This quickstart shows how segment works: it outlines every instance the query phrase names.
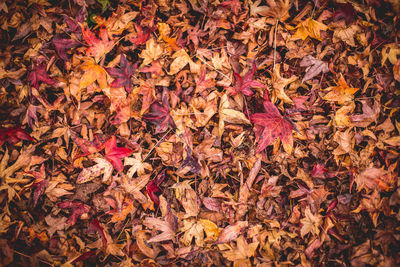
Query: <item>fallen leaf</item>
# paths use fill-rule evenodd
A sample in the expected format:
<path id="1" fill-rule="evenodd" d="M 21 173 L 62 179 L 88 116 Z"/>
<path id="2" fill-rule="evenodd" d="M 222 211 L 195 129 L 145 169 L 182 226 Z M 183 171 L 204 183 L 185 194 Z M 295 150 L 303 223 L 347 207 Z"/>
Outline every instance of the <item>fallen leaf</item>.
<path id="1" fill-rule="evenodd" d="M 274 69 L 272 75 L 271 80 L 273 88 L 271 99 L 272 102 L 275 103 L 277 99 L 280 99 L 285 103 L 293 104 L 293 102 L 287 95 L 284 90 L 286 86 L 295 81 L 299 78 L 295 76 L 294 75 L 288 79 L 281 77 L 280 72 L 280 64 L 277 64 Z"/>
<path id="2" fill-rule="evenodd" d="M 356 88 L 350 88 L 343 77 L 341 74 L 337 83 L 337 86 L 331 87 L 326 88 L 327 91 L 329 91 L 323 98 L 323 99 L 336 102 L 340 105 L 344 105 L 350 102 L 354 99 L 354 94 L 360 89 Z"/>
<path id="3" fill-rule="evenodd" d="M 317 59 L 312 56 L 308 55 L 307 56 L 303 58 L 299 65 L 302 67 L 307 67 L 305 76 L 303 77 L 302 82 L 302 83 L 313 78 L 321 73 L 323 74 L 329 72 L 329 70 L 328 63 Z"/>
<path id="4" fill-rule="evenodd" d="M 250 116 L 251 121 L 255 124 L 254 130 L 256 135 L 257 149 L 257 154 L 264 150 L 267 146 L 271 145 L 274 140 L 279 137 L 283 145 L 285 151 L 289 154 L 291 154 L 293 150 L 293 139 L 292 130 L 294 130 L 293 124 L 281 115 L 275 105 L 268 101 L 264 101 L 264 107 L 267 113 L 257 113 Z"/>

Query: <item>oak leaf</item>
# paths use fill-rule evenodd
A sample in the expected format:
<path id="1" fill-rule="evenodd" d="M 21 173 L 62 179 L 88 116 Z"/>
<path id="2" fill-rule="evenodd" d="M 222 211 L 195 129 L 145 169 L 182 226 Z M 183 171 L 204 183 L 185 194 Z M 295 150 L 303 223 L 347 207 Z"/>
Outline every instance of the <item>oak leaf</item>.
<path id="1" fill-rule="evenodd" d="M 256 137 L 256 141 L 258 142 L 257 149 L 258 153 L 264 150 L 267 146 L 271 145 L 274 140 L 279 137 L 283 145 L 285 151 L 289 154 L 291 154 L 293 150 L 293 139 L 292 130 L 295 129 L 292 123 L 282 116 L 279 112 L 275 105 L 268 101 L 264 101 L 264 107 L 267 113 L 257 113 L 250 116 L 251 121 L 256 125 L 254 129 Z"/>

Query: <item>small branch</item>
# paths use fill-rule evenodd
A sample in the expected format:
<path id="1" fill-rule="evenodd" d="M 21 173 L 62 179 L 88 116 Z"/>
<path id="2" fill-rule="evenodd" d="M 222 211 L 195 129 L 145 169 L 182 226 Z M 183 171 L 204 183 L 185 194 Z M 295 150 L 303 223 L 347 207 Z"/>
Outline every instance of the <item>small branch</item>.
<path id="1" fill-rule="evenodd" d="M 145 161 L 155 148 L 156 147 L 158 146 L 161 141 L 163 141 L 166 136 L 171 132 L 172 128 L 170 128 L 167 133 L 164 134 L 161 139 L 157 141 L 157 142 L 151 149 L 147 154 L 142 161 L 143 162 Z"/>
<path id="2" fill-rule="evenodd" d="M 276 49 L 277 29 L 279 21 L 280 20 L 277 20 L 275 25 L 274 34 L 274 46 L 273 61 L 273 70 L 275 70 L 276 60 Z"/>

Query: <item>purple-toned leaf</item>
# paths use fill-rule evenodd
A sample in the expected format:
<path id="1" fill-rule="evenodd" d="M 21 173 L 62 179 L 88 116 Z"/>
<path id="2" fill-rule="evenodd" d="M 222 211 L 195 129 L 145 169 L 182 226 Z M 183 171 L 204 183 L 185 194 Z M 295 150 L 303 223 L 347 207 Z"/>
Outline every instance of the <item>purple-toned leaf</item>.
<path id="1" fill-rule="evenodd" d="M 40 64 L 35 64 L 30 73 L 28 74 L 27 79 L 27 80 L 31 82 L 31 86 L 37 88 L 39 87 L 39 82 L 43 82 L 49 85 L 53 85 L 56 84 L 56 81 L 47 74 L 46 69 L 46 65 L 44 62 Z"/>
<path id="2" fill-rule="evenodd" d="M 338 21 L 339 20 L 344 19 L 347 25 L 348 25 L 353 22 L 357 19 L 357 14 L 352 4 L 348 3 L 342 4 L 343 3 L 338 3 L 337 6 L 339 7 L 335 12 L 333 16 L 334 21 Z"/>
<path id="3" fill-rule="evenodd" d="M 87 205 L 79 201 L 66 201 L 59 203 L 56 205 L 60 208 L 67 209 L 72 209 L 72 215 L 68 218 L 67 223 L 67 224 L 71 225 L 71 226 L 75 224 L 78 218 L 82 215 L 89 212 L 90 211 L 90 207 Z"/>
<path id="4" fill-rule="evenodd" d="M 144 115 L 143 119 L 150 122 L 151 123 L 156 126 L 156 133 L 162 133 L 166 131 L 170 126 L 175 128 L 175 124 L 170 114 L 170 108 L 166 93 L 164 91 L 163 96 L 163 100 L 161 105 L 159 102 L 154 102 L 150 107 L 150 112 Z"/>
<path id="5" fill-rule="evenodd" d="M 65 38 L 62 38 L 61 35 L 57 35 L 53 38 L 52 42 L 54 46 L 56 51 L 60 58 L 66 61 L 68 60 L 67 53 L 66 55 L 66 50 L 69 49 L 73 48 L 79 45 L 80 44 L 77 40 Z"/>
<path id="6" fill-rule="evenodd" d="M 111 83 L 111 87 L 124 87 L 129 94 L 132 90 L 132 85 L 131 78 L 134 72 L 137 67 L 137 64 L 132 64 L 128 62 L 124 54 L 122 54 L 120 60 L 120 68 L 108 68 L 106 69 L 109 74 L 116 79 Z"/>

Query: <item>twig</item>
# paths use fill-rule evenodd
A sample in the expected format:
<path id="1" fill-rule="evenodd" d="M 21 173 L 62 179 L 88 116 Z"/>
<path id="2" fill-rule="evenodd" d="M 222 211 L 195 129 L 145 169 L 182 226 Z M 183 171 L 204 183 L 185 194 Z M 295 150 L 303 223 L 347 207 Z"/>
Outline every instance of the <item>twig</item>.
<path id="1" fill-rule="evenodd" d="M 275 25 L 274 36 L 274 46 L 273 61 L 273 70 L 275 70 L 276 60 L 276 49 L 277 29 L 279 21 L 280 20 L 277 20 Z"/>
<path id="2" fill-rule="evenodd" d="M 163 137 L 159 140 L 157 142 L 151 149 L 147 154 L 142 161 L 143 162 L 145 161 L 155 148 L 156 147 L 158 146 L 161 141 L 163 141 L 164 138 L 171 132 L 172 128 L 170 128 L 167 133 L 165 133 Z"/>

